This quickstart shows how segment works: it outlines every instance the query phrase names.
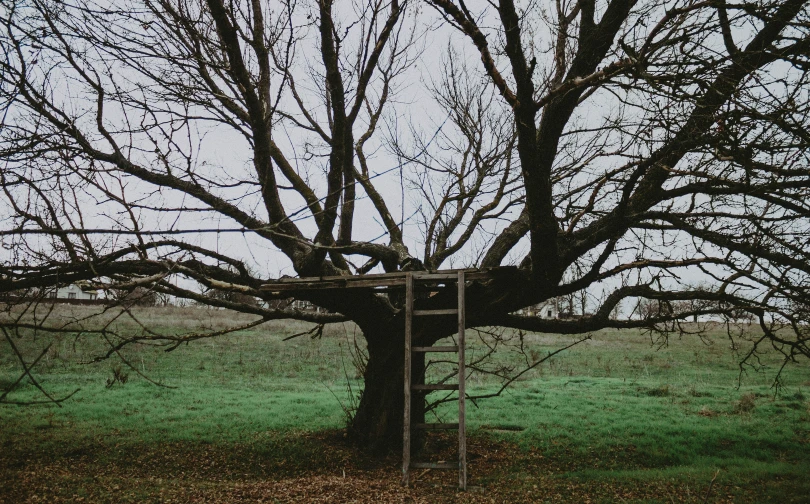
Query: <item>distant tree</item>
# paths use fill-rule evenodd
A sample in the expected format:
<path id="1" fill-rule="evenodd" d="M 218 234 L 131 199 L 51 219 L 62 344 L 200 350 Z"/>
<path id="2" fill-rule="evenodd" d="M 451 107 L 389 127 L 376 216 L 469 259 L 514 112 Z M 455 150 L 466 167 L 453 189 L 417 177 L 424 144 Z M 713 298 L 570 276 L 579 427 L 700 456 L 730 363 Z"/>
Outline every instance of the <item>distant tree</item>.
<path id="1" fill-rule="evenodd" d="M 227 291 L 212 289 L 205 294 L 207 298 L 217 300 L 244 305 L 256 307 L 259 304 L 257 298 L 244 293 L 231 291 Z"/>
<path id="2" fill-rule="evenodd" d="M 156 306 L 159 302 L 159 293 L 149 288 L 141 286 L 138 286 L 128 290 L 122 289 L 113 289 L 109 291 L 110 299 L 124 306 Z"/>
<path id="3" fill-rule="evenodd" d="M 505 0 L 475 5 L 453 0 L 277 2 L 222 0 L 77 0 L 1 0 L 0 100 L 4 106 L 0 127 L 3 249 L 0 292 L 78 280 L 108 278 L 111 289 L 137 287 L 257 315 L 255 323 L 289 317 L 323 323 L 353 320 L 361 329 L 368 348 L 364 392 L 349 430 L 362 446 L 384 450 L 400 442 L 402 421 L 403 312 L 400 298 L 368 291 L 295 293 L 331 312 L 308 313 L 201 294 L 209 289 L 271 300 L 261 285 L 281 272 L 247 268 L 246 261 L 282 254 L 281 269 L 302 277 L 458 267 L 516 266 L 493 280 L 468 286 L 468 325 L 575 334 L 607 327 L 677 330 L 680 319 L 726 312 L 728 305 L 753 315 L 764 342 L 776 342 L 787 359 L 808 354 L 810 170 L 807 154 L 810 143 L 810 16 L 806 0 L 764 0 L 752 3 L 681 0 L 562 0 L 552 3 Z M 519 309 L 554 297 L 580 295 L 586 290 L 602 302 L 577 319 L 553 320 L 515 315 Z M 455 332 L 450 320 L 415 325 L 417 343 L 426 346 Z M 651 308 L 645 316 L 618 320 L 609 315 L 621 301 Z M 245 254 L 222 251 L 238 249 L 215 239 L 226 236 L 243 241 Z M 675 302 L 701 300 L 695 309 L 671 310 Z M 450 296 L 433 296 L 424 306 L 451 304 Z M 415 112 L 421 103 L 430 115 L 423 119 Z M 434 47 L 449 48 L 442 61 Z"/>
<path id="4" fill-rule="evenodd" d="M 637 314 L 643 319 L 654 319 L 667 318 L 674 314 L 675 310 L 672 303 L 661 300 L 643 299 L 643 298 L 638 301 L 636 310 Z"/>

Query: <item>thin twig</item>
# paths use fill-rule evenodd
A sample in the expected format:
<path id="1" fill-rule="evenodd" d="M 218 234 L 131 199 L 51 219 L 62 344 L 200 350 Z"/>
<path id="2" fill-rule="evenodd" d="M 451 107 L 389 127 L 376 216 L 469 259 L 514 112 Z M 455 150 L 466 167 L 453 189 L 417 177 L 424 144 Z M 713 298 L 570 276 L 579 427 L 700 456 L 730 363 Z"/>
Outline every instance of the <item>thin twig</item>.
<path id="1" fill-rule="evenodd" d="M 720 471 L 718 468 L 714 475 L 707 490 L 706 494 L 703 501 L 704 504 L 707 502 L 716 479 Z"/>

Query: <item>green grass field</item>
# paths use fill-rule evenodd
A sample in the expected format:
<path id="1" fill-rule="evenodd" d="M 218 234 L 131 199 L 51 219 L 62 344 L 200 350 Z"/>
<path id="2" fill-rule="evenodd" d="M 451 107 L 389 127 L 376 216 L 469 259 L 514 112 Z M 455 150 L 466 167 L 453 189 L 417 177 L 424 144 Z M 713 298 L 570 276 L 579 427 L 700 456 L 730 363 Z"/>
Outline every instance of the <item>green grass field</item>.
<path id="1" fill-rule="evenodd" d="M 361 384 L 351 358 L 355 329 L 350 324 L 328 327 L 320 339 L 281 340 L 309 327 L 301 322 L 273 322 L 245 332 L 184 345 L 169 353 L 147 345 L 127 346 L 122 355 L 144 375 L 171 388 L 155 386 L 114 358 L 94 364 L 82 364 L 104 348 L 94 337 L 65 334 L 56 340 L 36 371 L 42 383 L 55 397 L 82 389 L 61 406 L 0 406 L 0 502 L 302 502 L 810 502 L 810 363 L 789 364 L 783 372 L 779 396 L 772 387 L 780 361 L 776 353 L 760 355 L 761 369 L 740 375 L 739 356 L 720 327 L 701 338 L 673 336 L 663 348 L 641 332 L 601 331 L 583 343 L 557 355 L 517 381 L 499 397 L 468 404 L 470 493 L 456 493 L 453 472 L 427 471 L 416 475 L 413 489 L 400 489 L 397 455 L 375 461 L 345 445 L 340 430 Z M 185 331 L 198 324 L 210 329 L 249 320 L 247 316 L 209 309 L 143 308 L 137 315 L 162 332 Z M 571 342 L 574 337 L 527 334 L 526 347 L 535 358 Z M 21 371 L 5 341 L 0 342 L 0 390 L 9 386 Z M 476 395 L 498 390 L 498 380 L 483 375 L 468 380 L 468 393 Z M 30 335 L 16 341 L 29 357 L 38 354 L 51 337 Z M 427 450 L 449 458 L 452 436 L 429 439 Z M 42 397 L 28 384 L 9 397 L 18 401 Z M 500 363 L 519 366 L 521 356 L 506 349 L 496 356 Z M 59 318 L 80 317 L 87 308 L 63 306 L 56 311 Z M 471 360 L 486 349 L 471 333 L 468 354 Z M 437 415 L 448 420 L 453 417 L 455 402 L 441 406 Z M 108 385 L 118 367 L 128 380 Z M 131 322 L 121 321 L 119 331 L 138 330 Z"/>

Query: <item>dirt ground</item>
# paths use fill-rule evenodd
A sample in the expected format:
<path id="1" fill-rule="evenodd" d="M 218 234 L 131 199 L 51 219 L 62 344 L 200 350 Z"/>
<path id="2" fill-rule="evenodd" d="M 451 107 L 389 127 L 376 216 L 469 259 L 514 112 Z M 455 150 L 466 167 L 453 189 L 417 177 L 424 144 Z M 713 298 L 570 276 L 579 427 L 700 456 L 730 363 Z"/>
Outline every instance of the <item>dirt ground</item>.
<path id="1" fill-rule="evenodd" d="M 521 451 L 509 444 L 478 439 L 469 455 L 469 489 L 465 492 L 458 491 L 456 471 L 414 470 L 410 488 L 401 487 L 399 460 L 395 455 L 382 459 L 371 459 L 346 445 L 338 431 L 307 435 L 306 445 L 321 448 L 300 452 L 289 460 L 248 447 L 201 444 L 175 444 L 140 446 L 120 446 L 98 445 L 60 453 L 30 453 L 23 442 L 6 444 L 0 452 L 0 504 L 81 502 L 89 503 L 396 503 L 649 502 L 765 502 L 770 500 L 759 486 L 781 484 L 777 481 L 736 485 L 720 476 L 709 489 L 710 480 L 686 482 L 657 477 L 644 481 L 636 479 L 599 479 L 578 477 L 574 474 L 587 468 L 588 462 L 573 463 L 545 458 L 542 453 Z M 805 494 L 786 501 L 810 502 Z"/>

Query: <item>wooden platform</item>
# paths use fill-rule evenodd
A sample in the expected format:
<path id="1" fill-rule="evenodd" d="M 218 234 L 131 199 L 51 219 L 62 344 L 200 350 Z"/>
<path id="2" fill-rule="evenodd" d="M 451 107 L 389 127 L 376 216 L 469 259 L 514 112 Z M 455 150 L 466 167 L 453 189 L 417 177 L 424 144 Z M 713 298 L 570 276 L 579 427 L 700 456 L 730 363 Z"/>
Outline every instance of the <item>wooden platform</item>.
<path id="1" fill-rule="evenodd" d="M 299 278 L 282 278 L 270 281 L 261 286 L 261 291 L 284 292 L 354 288 L 367 288 L 406 287 L 406 277 L 410 272 L 416 281 L 452 281 L 456 279 L 459 271 L 463 271 L 467 281 L 488 280 L 500 275 L 518 272 L 517 268 L 511 266 L 477 269 L 463 269 L 429 271 L 399 272 L 376 274 L 341 276 L 307 277 Z"/>

